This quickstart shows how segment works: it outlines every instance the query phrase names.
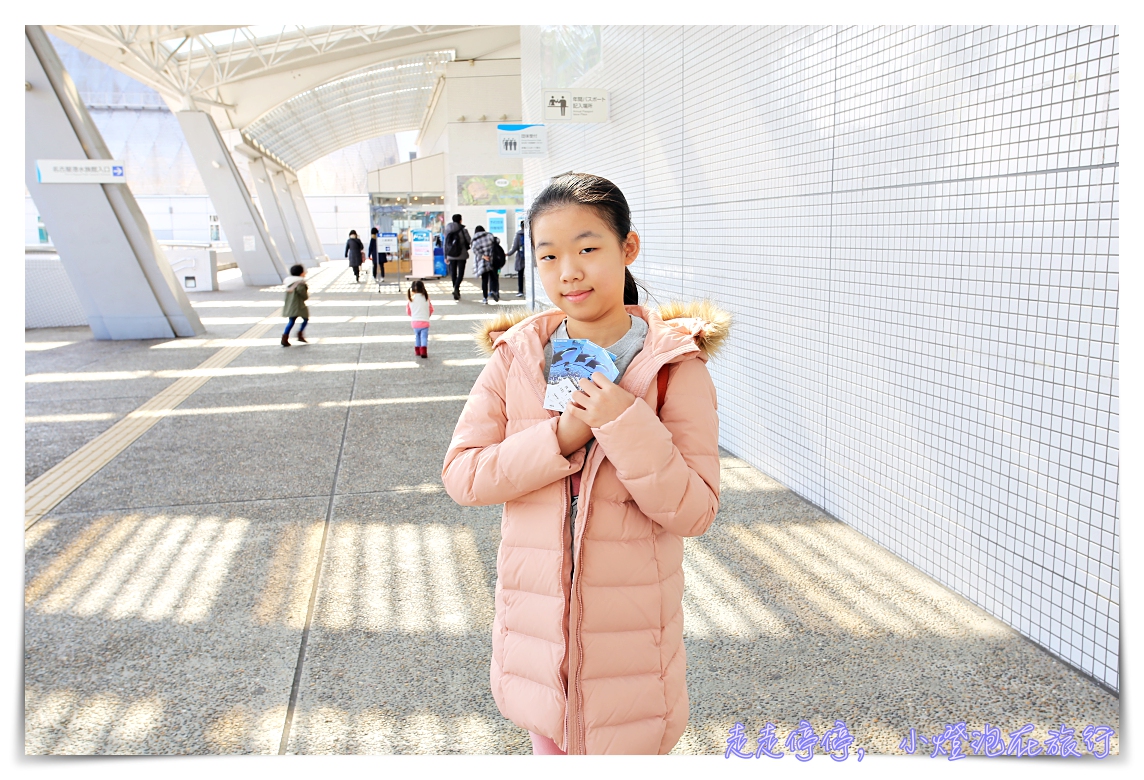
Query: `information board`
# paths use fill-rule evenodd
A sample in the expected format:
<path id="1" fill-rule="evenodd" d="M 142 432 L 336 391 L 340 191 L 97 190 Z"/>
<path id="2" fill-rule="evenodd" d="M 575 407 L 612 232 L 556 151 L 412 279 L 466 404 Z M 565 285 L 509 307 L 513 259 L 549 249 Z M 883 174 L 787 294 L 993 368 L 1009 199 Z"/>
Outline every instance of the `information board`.
<path id="1" fill-rule="evenodd" d="M 506 248 L 506 231 L 507 209 L 486 209 L 487 232 L 499 238 L 502 246 Z"/>
<path id="2" fill-rule="evenodd" d="M 607 90 L 595 89 L 572 88 L 560 90 L 547 89 L 542 91 L 543 107 L 543 117 L 545 121 L 588 123 L 608 122 L 609 116 L 609 99 Z"/>
<path id="3" fill-rule="evenodd" d="M 126 183 L 124 162 L 116 160 L 72 160 L 46 159 L 36 161 L 37 182 L 42 183 Z"/>
<path id="4" fill-rule="evenodd" d="M 434 276 L 432 233 L 429 229 L 416 229 L 410 229 L 410 234 L 412 265 L 412 277 L 430 277 Z"/>
<path id="5" fill-rule="evenodd" d="M 498 142 L 498 154 L 503 157 L 542 157 L 547 155 L 547 133 L 544 124 L 498 124 L 497 128 Z"/>

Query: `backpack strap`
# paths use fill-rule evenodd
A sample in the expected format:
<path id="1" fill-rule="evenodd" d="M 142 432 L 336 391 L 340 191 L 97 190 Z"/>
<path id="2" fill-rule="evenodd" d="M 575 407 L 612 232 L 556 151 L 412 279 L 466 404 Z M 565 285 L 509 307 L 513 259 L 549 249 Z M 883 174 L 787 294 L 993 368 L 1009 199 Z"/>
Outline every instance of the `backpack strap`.
<path id="1" fill-rule="evenodd" d="M 660 369 L 657 375 L 657 391 L 656 414 L 659 417 L 665 400 L 665 396 L 668 384 L 670 364 L 664 364 Z"/>

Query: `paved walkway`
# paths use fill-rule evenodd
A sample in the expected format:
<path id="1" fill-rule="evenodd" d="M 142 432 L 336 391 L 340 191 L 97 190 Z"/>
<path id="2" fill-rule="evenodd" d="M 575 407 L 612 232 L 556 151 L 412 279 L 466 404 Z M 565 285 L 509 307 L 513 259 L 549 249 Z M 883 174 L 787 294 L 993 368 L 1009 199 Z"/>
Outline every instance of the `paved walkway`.
<path id="1" fill-rule="evenodd" d="M 426 360 L 415 359 L 403 298 L 355 283 L 347 270 L 333 266 L 315 278 L 309 346 L 278 347 L 279 326 L 256 338 L 238 339 L 279 307 L 282 292 L 226 282 L 222 291 L 191 296 L 209 331 L 206 339 L 96 343 L 85 328 L 26 331 L 26 483 L 32 481 L 228 346 L 245 349 L 34 524 L 25 533 L 25 745 L 27 753 L 528 753 L 528 735 L 500 716 L 487 688 L 499 507 L 458 508 L 442 490 L 441 461 L 464 397 L 483 365 L 468 334 L 475 321 L 491 313 L 470 284 L 458 305 L 443 286 L 429 286 L 437 310 Z M 723 753 L 731 724 L 742 721 L 750 740 L 770 720 L 782 738 L 806 718 L 820 735 L 841 718 L 866 752 L 894 752 L 911 726 L 930 735 L 957 721 L 997 724 L 1007 733 L 1031 722 L 1042 741 L 1062 722 L 1080 731 L 1088 723 L 1119 727 L 1119 700 L 977 609 L 729 454 L 724 458 L 722 511 L 711 532 L 686 544 L 686 635 L 692 716 L 676 754 Z"/>

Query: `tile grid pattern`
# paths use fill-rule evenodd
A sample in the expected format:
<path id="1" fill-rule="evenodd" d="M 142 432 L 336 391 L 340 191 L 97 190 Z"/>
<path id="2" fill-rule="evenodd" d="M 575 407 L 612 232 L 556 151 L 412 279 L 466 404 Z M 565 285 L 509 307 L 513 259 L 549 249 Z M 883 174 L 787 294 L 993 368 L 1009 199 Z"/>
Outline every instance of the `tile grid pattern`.
<path id="1" fill-rule="evenodd" d="M 602 60 L 574 85 L 610 89 L 611 121 L 598 125 L 549 125 L 549 157 L 525 160 L 527 202 L 556 172 L 586 170 L 612 178 L 628 196 L 645 249 L 633 270 L 658 299 L 712 297 L 736 316 L 732 342 L 711 367 L 719 390 L 723 445 L 1111 689 L 1119 690 L 1118 303 L 1118 40 L 1116 27 L 604 27 Z M 542 45 L 539 27 L 522 27 L 523 121 L 540 121 Z"/>

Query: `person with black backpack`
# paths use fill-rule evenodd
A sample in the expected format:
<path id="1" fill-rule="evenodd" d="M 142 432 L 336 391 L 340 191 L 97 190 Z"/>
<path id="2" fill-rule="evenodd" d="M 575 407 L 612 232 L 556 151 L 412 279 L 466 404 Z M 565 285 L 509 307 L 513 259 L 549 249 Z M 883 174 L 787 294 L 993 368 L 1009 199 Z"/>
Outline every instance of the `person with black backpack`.
<path id="1" fill-rule="evenodd" d="M 451 222 L 447 224 L 444 233 L 444 251 L 446 262 L 449 266 L 450 276 L 453 283 L 453 296 L 455 300 L 460 300 L 460 286 L 464 275 L 465 267 L 472 241 L 467 230 L 462 223 L 462 215 L 454 214 Z"/>
<path id="2" fill-rule="evenodd" d="M 506 255 L 505 251 L 500 243 L 499 237 L 494 236 L 493 239 L 492 253 L 490 257 L 490 261 L 493 269 L 499 273 L 504 267 L 506 263 Z"/>
<path id="3" fill-rule="evenodd" d="M 483 303 L 488 304 L 490 295 L 495 302 L 499 302 L 499 281 L 498 272 L 494 266 L 494 248 L 499 248 L 499 244 L 494 236 L 484 230 L 483 226 L 477 226 L 473 235 L 472 248 L 475 261 L 474 272 L 481 276 Z M 501 248 L 502 266 L 504 254 Z"/>

